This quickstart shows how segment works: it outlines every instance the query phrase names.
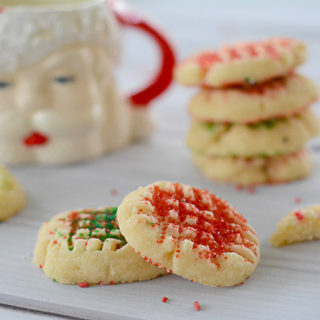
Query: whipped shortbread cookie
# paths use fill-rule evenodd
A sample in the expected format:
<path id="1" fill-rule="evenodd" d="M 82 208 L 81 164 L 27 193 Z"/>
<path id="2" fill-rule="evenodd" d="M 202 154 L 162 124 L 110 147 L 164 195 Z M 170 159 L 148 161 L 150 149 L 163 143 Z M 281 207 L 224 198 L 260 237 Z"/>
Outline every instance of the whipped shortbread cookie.
<path id="1" fill-rule="evenodd" d="M 277 226 L 275 233 L 270 237 L 270 242 L 273 246 L 278 247 L 294 243 L 317 239 L 320 239 L 320 205 L 316 205 L 297 210 L 292 211 L 281 219 Z"/>
<path id="2" fill-rule="evenodd" d="M 211 123 L 204 123 L 196 121 L 192 122 L 187 138 L 187 144 L 192 150 L 209 156 L 260 157 L 276 156 L 293 152 L 302 148 L 308 141 L 319 133 L 319 122 L 313 112 L 308 109 L 296 115 L 286 118 L 280 118 L 249 124 L 233 124 Z"/>
<path id="3" fill-rule="evenodd" d="M 24 208 L 26 204 L 26 196 L 20 184 L 16 178 L 4 167 L 0 166 L 0 221 L 6 220 L 14 215 Z"/>
<path id="4" fill-rule="evenodd" d="M 192 157 L 194 163 L 198 166 L 200 170 L 208 179 L 213 180 L 237 184 L 245 186 L 252 185 L 270 183 L 284 183 L 304 178 L 311 173 L 313 166 L 312 158 L 309 152 L 305 150 L 301 150 L 288 155 L 264 158 L 241 158 L 205 156 L 205 155 L 193 152 Z"/>
<path id="5" fill-rule="evenodd" d="M 259 84 L 249 86 L 247 85 L 224 89 L 217 89 L 203 88 L 194 95 L 189 104 L 189 111 L 193 119 L 204 122 L 220 122 L 247 123 L 260 121 L 272 118 L 287 116 L 300 112 L 318 98 L 318 90 L 315 84 L 310 80 L 300 75 L 294 74 L 288 75 L 290 76 L 278 78 Z"/>
<path id="6" fill-rule="evenodd" d="M 183 85 L 203 85 L 211 87 L 223 87 L 236 84 L 252 84 L 263 81 L 286 74 L 304 62 L 306 58 L 306 48 L 304 44 L 293 39 L 283 38 L 274 38 L 255 42 L 241 43 L 223 47 L 219 50 L 215 51 L 210 50 L 201 52 L 182 62 L 177 68 L 175 74 L 176 80 Z"/>
<path id="7" fill-rule="evenodd" d="M 67 284 L 110 284 L 122 282 L 129 282 L 152 279 L 160 275 L 165 274 L 165 271 L 149 264 L 136 254 L 132 248 L 128 245 L 126 240 L 120 232 L 116 218 L 117 208 L 115 207 L 96 209 L 85 209 L 66 212 L 59 214 L 43 225 L 39 233 L 34 255 L 34 263 L 40 266 L 48 277 L 55 281 Z"/>
<path id="8" fill-rule="evenodd" d="M 135 191 L 127 195 L 119 207 L 118 214 L 120 228 L 130 245 L 151 264 L 164 268 L 168 271 L 189 279 L 211 286 L 232 286 L 240 283 L 253 273 L 259 261 L 260 249 L 258 237 L 253 229 L 241 215 L 225 201 L 206 190 L 196 188 L 183 184 L 167 182 L 157 182 Z"/>

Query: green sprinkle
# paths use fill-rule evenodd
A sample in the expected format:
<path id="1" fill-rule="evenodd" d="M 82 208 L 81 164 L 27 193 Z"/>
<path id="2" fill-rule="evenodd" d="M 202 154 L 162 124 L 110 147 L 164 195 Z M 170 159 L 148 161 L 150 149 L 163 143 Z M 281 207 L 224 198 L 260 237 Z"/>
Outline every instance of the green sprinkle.
<path id="1" fill-rule="evenodd" d="M 258 157 L 263 158 L 267 158 L 270 156 L 266 153 L 260 153 L 259 152 Z"/>
<path id="2" fill-rule="evenodd" d="M 206 129 L 212 131 L 214 128 L 215 127 L 215 123 L 201 123 L 201 127 L 202 126 Z"/>
<path id="3" fill-rule="evenodd" d="M 155 224 L 153 223 L 147 222 L 149 223 L 146 224 L 153 226 Z"/>
<path id="4" fill-rule="evenodd" d="M 77 233 L 79 229 L 83 228 L 83 223 L 86 222 L 86 227 L 89 231 L 88 238 L 99 238 L 102 242 L 106 241 L 110 238 L 120 240 L 121 247 L 127 243 L 123 235 L 119 234 L 110 234 L 120 229 L 116 220 L 117 207 L 111 207 L 101 211 L 93 211 L 83 210 L 79 212 L 74 212 L 68 217 L 68 221 L 70 224 L 70 230 L 67 241 L 69 251 L 73 250 L 73 238 Z M 80 212 L 89 216 L 85 218 L 79 217 Z M 101 229 L 105 231 L 105 235 L 98 233 L 102 231 L 97 229 Z M 79 233 L 79 237 L 83 237 L 86 235 L 83 233 Z"/>
<path id="5" fill-rule="evenodd" d="M 246 77 L 245 80 L 244 80 L 246 84 L 252 85 L 256 84 L 256 80 L 254 80 L 254 79 L 250 77 Z"/>
<path id="6" fill-rule="evenodd" d="M 56 282 L 58 281 L 54 278 L 53 277 L 52 281 Z"/>
<path id="7" fill-rule="evenodd" d="M 281 156 L 284 154 L 280 151 L 278 151 L 274 153 L 274 156 L 278 157 L 276 156 Z"/>
<path id="8" fill-rule="evenodd" d="M 279 120 L 273 119 L 275 120 L 266 120 L 261 122 L 253 123 L 246 125 L 251 129 L 259 129 L 263 127 L 264 127 L 268 129 L 272 129 L 277 125 L 278 121 Z"/>

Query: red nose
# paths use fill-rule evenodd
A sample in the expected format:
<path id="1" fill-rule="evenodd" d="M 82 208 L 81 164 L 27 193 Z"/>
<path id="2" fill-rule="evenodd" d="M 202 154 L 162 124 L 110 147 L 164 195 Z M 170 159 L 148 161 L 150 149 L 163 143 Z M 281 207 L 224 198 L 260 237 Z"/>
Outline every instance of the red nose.
<path id="1" fill-rule="evenodd" d="M 28 146 L 33 146 L 42 145 L 48 142 L 49 138 L 46 136 L 38 132 L 32 132 L 31 134 L 24 139 L 24 144 Z"/>

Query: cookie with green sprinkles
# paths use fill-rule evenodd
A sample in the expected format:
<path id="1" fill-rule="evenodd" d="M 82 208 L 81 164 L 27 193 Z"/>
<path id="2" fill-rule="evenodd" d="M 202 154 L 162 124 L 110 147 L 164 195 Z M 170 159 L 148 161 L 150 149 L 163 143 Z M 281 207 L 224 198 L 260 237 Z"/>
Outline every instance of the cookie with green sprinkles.
<path id="1" fill-rule="evenodd" d="M 81 287 L 87 287 L 94 284 L 109 284 L 138 281 L 151 279 L 159 276 L 165 274 L 164 270 L 156 267 L 149 264 L 136 254 L 132 248 L 128 245 L 126 240 L 120 232 L 116 216 L 117 214 L 117 207 L 108 207 L 99 209 L 81 209 L 62 213 L 55 216 L 41 227 L 34 253 L 34 263 L 40 267 L 48 277 L 57 282 L 68 284 L 77 284 Z"/>

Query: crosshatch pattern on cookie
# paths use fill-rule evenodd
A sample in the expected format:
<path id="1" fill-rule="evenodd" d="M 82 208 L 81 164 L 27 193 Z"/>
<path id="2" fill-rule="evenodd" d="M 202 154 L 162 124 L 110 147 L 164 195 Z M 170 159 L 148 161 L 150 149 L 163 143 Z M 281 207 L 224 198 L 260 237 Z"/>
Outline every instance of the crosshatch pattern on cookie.
<path id="1" fill-rule="evenodd" d="M 117 220 L 116 219 L 117 207 L 110 207 L 102 210 L 88 210 L 86 209 L 78 211 L 72 211 L 65 217 L 59 218 L 58 221 L 69 226 L 69 230 L 68 233 L 61 232 L 57 228 L 49 231 L 49 234 L 56 234 L 66 240 L 67 240 L 69 250 L 73 250 L 75 241 L 81 239 L 93 239 L 91 238 L 99 239 L 101 242 L 108 241 L 108 239 L 118 239 L 117 248 L 123 247 L 127 242 L 120 232 Z"/>
<path id="2" fill-rule="evenodd" d="M 222 63 L 226 63 L 237 60 L 256 59 L 264 58 L 279 59 L 280 57 L 280 52 L 284 50 L 290 51 L 293 45 L 297 43 L 294 39 L 278 38 L 274 38 L 259 42 L 254 42 L 242 43 L 231 46 L 226 46 L 221 49 L 222 50 L 209 52 L 210 51 L 203 52 L 196 55 L 187 61 L 195 61 L 205 70 L 209 69 L 213 65 Z"/>
<path id="3" fill-rule="evenodd" d="M 177 247 L 175 254 L 176 258 L 179 258 L 180 250 L 180 245 L 183 240 L 190 240 L 193 244 L 193 249 L 196 249 L 200 258 L 209 260 L 219 266 L 216 259 L 225 253 L 234 252 L 244 257 L 245 261 L 255 263 L 249 260 L 252 255 L 244 252 L 248 250 L 257 257 L 257 237 L 253 229 L 248 225 L 246 220 L 224 201 L 206 190 L 198 189 L 193 187 L 183 186 L 177 183 L 171 183 L 168 188 L 164 189 L 157 185 L 150 186 L 150 196 L 144 197 L 143 204 L 152 207 L 151 222 L 147 223 L 154 227 L 160 227 L 160 233 L 157 243 L 162 244 L 167 236 L 170 236 Z M 144 214 L 143 209 L 139 208 L 137 214 Z"/>

